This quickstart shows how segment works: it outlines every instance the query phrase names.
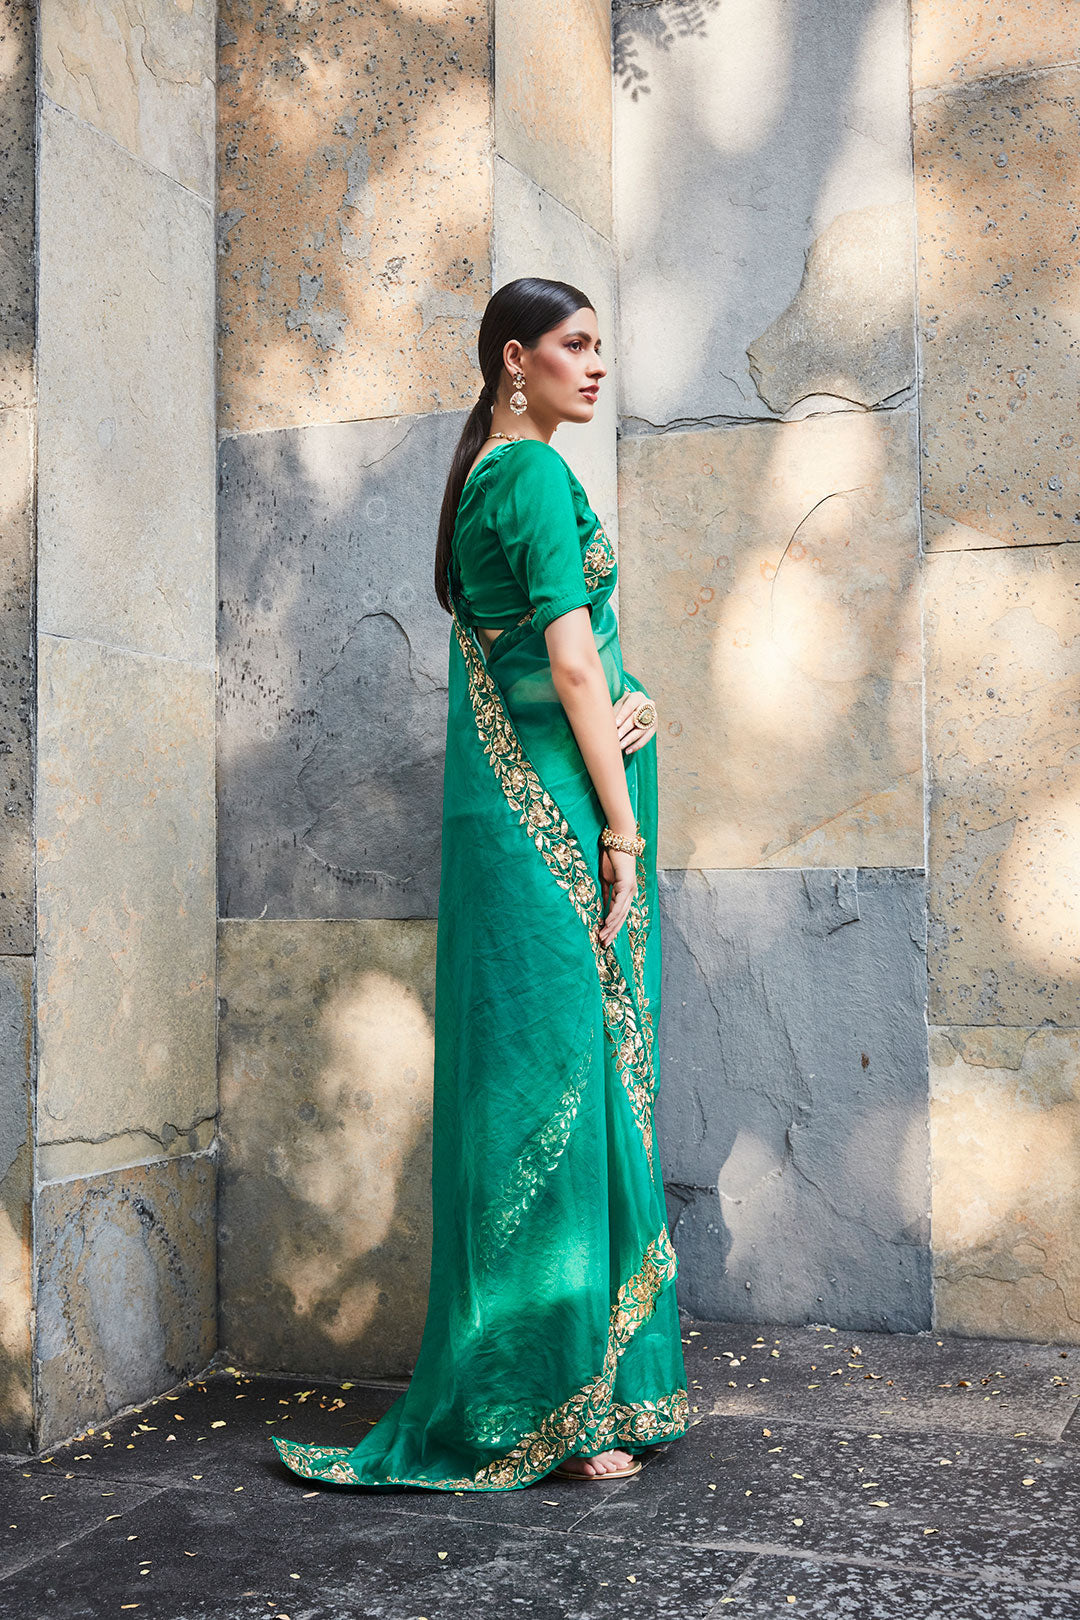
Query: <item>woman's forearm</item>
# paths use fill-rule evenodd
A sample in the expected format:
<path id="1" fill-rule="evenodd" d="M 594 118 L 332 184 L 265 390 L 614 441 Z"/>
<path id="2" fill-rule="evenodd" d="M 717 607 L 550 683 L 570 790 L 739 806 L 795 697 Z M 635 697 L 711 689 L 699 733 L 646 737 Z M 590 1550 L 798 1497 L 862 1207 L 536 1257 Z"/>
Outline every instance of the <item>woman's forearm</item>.
<path id="1" fill-rule="evenodd" d="M 598 655 L 580 668 L 564 671 L 552 666 L 552 680 L 573 731 L 609 825 L 618 833 L 632 837 L 637 829 L 627 784 L 624 759 L 606 678 Z"/>

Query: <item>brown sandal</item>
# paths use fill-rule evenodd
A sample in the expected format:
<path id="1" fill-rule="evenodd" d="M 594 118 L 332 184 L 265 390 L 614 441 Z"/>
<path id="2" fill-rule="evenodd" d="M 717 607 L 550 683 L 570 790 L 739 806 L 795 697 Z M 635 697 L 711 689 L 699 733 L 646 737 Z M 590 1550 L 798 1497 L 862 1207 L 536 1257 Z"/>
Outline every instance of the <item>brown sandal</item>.
<path id="1" fill-rule="evenodd" d="M 560 1465 L 556 1466 L 551 1472 L 565 1478 L 590 1482 L 597 1482 L 628 1477 L 641 1471 L 642 1465 L 640 1459 L 635 1459 L 630 1466 L 616 1470 L 609 1470 L 601 1473 L 589 1474 L 579 1471 L 566 1469 Z"/>

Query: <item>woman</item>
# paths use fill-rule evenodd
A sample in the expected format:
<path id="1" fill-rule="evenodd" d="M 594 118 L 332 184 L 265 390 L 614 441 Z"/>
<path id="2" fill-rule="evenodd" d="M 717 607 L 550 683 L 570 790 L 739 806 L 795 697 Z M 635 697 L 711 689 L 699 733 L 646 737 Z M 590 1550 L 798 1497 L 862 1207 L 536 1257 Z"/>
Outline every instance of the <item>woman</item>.
<path id="1" fill-rule="evenodd" d="M 604 368 L 594 308 L 582 292 L 561 282 L 522 277 L 491 297 L 479 331 L 479 358 L 485 381 L 453 459 L 442 508 L 435 566 L 436 596 L 452 617 L 436 965 L 432 1270 L 426 1322 L 411 1386 L 353 1449 L 273 1440 L 283 1461 L 303 1478 L 382 1487 L 409 1485 L 457 1491 L 518 1489 L 554 1470 L 580 1480 L 607 1480 L 638 1471 L 642 1450 L 685 1433 L 689 1417 L 671 1245 L 652 1119 L 661 967 L 656 887 L 656 713 L 642 686 L 624 670 L 611 596 L 617 573 L 614 551 L 579 481 L 549 441 L 558 423 L 591 421 Z"/>

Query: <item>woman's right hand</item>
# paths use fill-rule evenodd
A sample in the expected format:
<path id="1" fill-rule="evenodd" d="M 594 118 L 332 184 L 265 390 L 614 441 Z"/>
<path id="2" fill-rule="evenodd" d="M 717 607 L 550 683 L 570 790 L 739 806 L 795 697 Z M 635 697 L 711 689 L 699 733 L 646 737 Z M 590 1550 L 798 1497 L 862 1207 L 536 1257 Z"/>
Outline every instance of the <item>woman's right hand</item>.
<path id="1" fill-rule="evenodd" d="M 600 874 L 603 904 L 607 912 L 598 934 L 601 945 L 606 946 L 611 943 L 628 914 L 637 887 L 636 858 L 632 853 L 600 845 Z"/>

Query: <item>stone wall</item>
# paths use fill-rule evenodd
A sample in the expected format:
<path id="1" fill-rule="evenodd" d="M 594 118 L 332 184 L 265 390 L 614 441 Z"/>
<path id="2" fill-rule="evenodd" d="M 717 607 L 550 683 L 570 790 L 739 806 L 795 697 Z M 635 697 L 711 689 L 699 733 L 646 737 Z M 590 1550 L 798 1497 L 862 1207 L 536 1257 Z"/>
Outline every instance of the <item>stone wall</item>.
<path id="1" fill-rule="evenodd" d="M 593 295 L 604 331 L 613 323 L 610 16 L 606 0 L 476 6 L 252 8 L 222 0 L 219 35 L 219 501 L 219 1035 L 223 1154 L 220 1216 L 221 1345 L 246 1366 L 397 1376 L 412 1368 L 424 1320 L 430 1251 L 430 1123 L 435 945 L 449 620 L 433 598 L 433 553 L 446 470 L 481 381 L 474 351 L 479 320 L 494 288 L 524 272 L 566 278 Z M 606 522 L 615 523 L 615 409 L 611 391 L 603 417 L 589 429 L 560 429 L 558 447 L 576 466 Z"/>
<path id="2" fill-rule="evenodd" d="M 643 7 L 615 0 L 615 204 L 622 383 L 619 470 L 623 642 L 628 661 L 659 699 L 665 949 L 664 1082 L 659 1110 L 684 1300 L 697 1314 L 1072 1339 L 1080 1316 L 1080 1235 L 1077 1218 L 1077 668 L 1076 475 L 1068 410 L 1074 394 L 1071 156 L 1077 139 L 1075 44 L 1053 7 L 1012 15 L 923 1 L 749 11 L 710 0 Z"/>
<path id="3" fill-rule="evenodd" d="M 1077 743 L 1080 708 L 1080 495 L 1073 418 L 1078 383 L 1074 157 L 1080 126 L 1075 31 L 1064 9 L 1042 4 L 1014 14 L 981 7 L 970 16 L 920 0 L 913 15 L 913 96 L 922 376 L 922 499 L 925 549 L 931 1104 L 936 1322 L 944 1330 L 1072 1342 L 1080 1322 L 1080 911 L 1077 899 L 1080 778 Z"/>
<path id="4" fill-rule="evenodd" d="M 15 228 L 3 258 L 5 491 L 7 823 L 15 836 L 4 844 L 3 1075 L 0 1424 L 9 1445 L 46 1444 L 157 1392 L 207 1364 L 215 1341 L 215 986 L 214 9 L 212 1 L 83 4 L 49 0 L 3 8 L 4 137 Z"/>
<path id="5" fill-rule="evenodd" d="M 701 1316 L 917 1329 L 931 1322 L 920 600 L 913 195 L 904 0 L 854 11 L 828 3 L 760 10 L 668 0 L 655 8 L 616 4 L 616 222 L 622 374 L 619 470 L 623 644 L 627 662 L 658 698 L 665 979 L 659 1124 L 681 1270 L 679 1299 Z"/>
<path id="6" fill-rule="evenodd" d="M 33 1102 L 33 981 L 35 940 L 33 839 L 34 608 L 34 449 L 36 430 L 34 224 L 35 192 L 35 47 L 32 6 L 5 0 L 0 7 L 0 130 L 6 241 L 0 264 L 0 487 L 3 509 L 0 543 L 3 589 L 0 599 L 0 750 L 3 754 L 4 836 L 0 843 L 0 1450 L 26 1448 L 33 1433 L 32 1310 Z"/>
<path id="7" fill-rule="evenodd" d="M 620 548 L 619 615 L 626 660 L 660 707 L 663 981 L 658 1114 L 684 1305 L 703 1316 L 1071 1339 L 1080 1316 L 1076 742 L 1078 635 L 1070 156 L 1076 141 L 1074 48 L 1060 7 L 1009 14 L 924 1 L 747 9 L 718 0 L 513 0 L 400 8 L 202 0 L 0 0 L 7 245 L 0 261 L 5 826 L 0 862 L 0 1447 L 42 1446 L 178 1382 L 220 1352 L 253 1368 L 400 1377 L 419 1347 L 428 1280 L 434 955 L 448 623 L 432 596 L 432 557 L 445 470 L 476 390 L 475 331 L 492 290 L 524 272 L 569 279 L 594 297 L 610 365 L 598 421 L 558 436 Z"/>

